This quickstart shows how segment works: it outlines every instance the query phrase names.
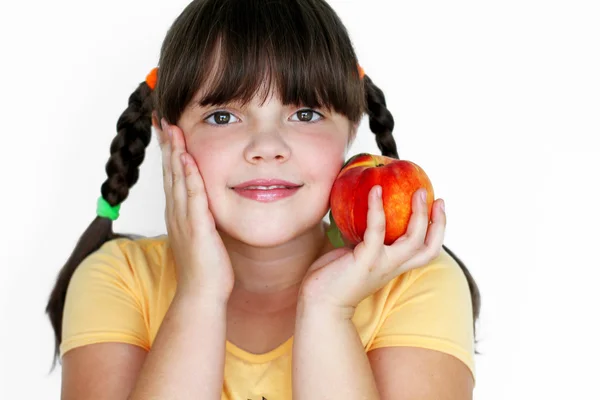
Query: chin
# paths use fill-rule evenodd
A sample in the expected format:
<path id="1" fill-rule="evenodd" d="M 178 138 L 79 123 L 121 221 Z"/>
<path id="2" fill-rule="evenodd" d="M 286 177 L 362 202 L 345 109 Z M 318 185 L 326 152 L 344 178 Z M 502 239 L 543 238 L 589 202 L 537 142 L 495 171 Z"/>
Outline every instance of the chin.
<path id="1" fill-rule="evenodd" d="M 245 230 L 235 229 L 235 231 L 228 233 L 233 238 L 250 246 L 260 248 L 274 248 L 283 245 L 295 236 L 288 231 L 287 233 L 276 231 L 254 230 L 250 232 Z"/>
<path id="2" fill-rule="evenodd" d="M 219 227 L 219 231 L 224 232 L 229 236 L 248 245 L 255 247 L 270 248 L 279 246 L 305 233 L 313 226 L 320 223 L 322 220 L 315 216 L 314 224 L 303 224 L 298 220 L 290 220 L 289 218 L 281 219 L 271 219 L 265 223 L 265 221 L 259 222 L 246 218 L 242 221 L 230 224 L 226 227 Z"/>
<path id="3" fill-rule="evenodd" d="M 329 209 L 329 197 L 318 193 L 330 193 L 317 187 L 310 190 L 312 186 L 306 186 L 297 193 L 295 198 L 285 199 L 281 202 L 291 202 L 287 204 L 263 204 L 246 200 L 241 201 L 236 197 L 234 203 L 227 195 L 215 202 L 212 209 L 217 225 L 218 230 L 234 239 L 252 246 L 268 248 L 278 246 L 306 233 L 310 230 L 321 224 Z"/>

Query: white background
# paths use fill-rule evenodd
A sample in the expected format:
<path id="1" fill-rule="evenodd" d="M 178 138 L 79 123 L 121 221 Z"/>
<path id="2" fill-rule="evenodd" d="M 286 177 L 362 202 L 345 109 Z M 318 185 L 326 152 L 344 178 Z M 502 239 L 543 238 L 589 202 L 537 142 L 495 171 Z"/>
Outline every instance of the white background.
<path id="1" fill-rule="evenodd" d="M 600 15 L 596 1 L 418 1 L 330 1 L 349 30 L 363 68 L 384 92 L 397 124 L 394 133 L 401 158 L 416 162 L 428 172 L 437 196 L 446 200 L 448 220 L 445 244 L 463 260 L 476 278 L 482 294 L 482 316 L 478 326 L 481 355 L 476 357 L 476 399 L 600 399 L 598 380 L 600 292 L 599 285 L 600 111 Z M 128 96 L 158 62 L 159 49 L 167 29 L 189 1 L 39 1 L 3 1 L 0 10 L 1 69 L 0 74 L 2 229 L 0 272 L 0 399 L 57 399 L 60 394 L 60 368 L 48 375 L 53 349 L 53 334 L 43 310 L 57 274 L 81 234 L 93 218 L 118 117 L 126 107 Z M 149 235 L 165 233 L 160 150 L 153 136 L 139 179 L 124 204 L 114 230 Z M 351 153 L 366 152 L 379 153 L 365 118 Z"/>

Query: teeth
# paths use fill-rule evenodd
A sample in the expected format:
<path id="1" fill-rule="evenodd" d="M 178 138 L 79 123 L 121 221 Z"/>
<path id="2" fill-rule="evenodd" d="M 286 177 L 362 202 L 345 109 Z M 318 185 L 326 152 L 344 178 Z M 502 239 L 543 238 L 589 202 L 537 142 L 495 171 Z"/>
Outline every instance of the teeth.
<path id="1" fill-rule="evenodd" d="M 287 189 L 289 187 L 278 185 L 275 185 L 271 186 L 250 186 L 243 188 L 246 189 L 252 189 L 267 190 L 279 188 Z"/>

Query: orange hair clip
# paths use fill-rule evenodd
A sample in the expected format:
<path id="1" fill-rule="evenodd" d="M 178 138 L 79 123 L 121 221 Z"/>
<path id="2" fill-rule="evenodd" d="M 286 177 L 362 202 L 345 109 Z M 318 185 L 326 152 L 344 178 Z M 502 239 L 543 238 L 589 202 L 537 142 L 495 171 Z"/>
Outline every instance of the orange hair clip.
<path id="1" fill-rule="evenodd" d="M 364 75 L 365 75 L 364 70 L 359 64 L 358 66 L 359 76 L 361 80 L 363 79 Z"/>
<path id="2" fill-rule="evenodd" d="M 153 91 L 155 87 L 157 80 L 158 67 L 154 67 L 148 75 L 147 74 L 146 81 L 147 84 Z"/>

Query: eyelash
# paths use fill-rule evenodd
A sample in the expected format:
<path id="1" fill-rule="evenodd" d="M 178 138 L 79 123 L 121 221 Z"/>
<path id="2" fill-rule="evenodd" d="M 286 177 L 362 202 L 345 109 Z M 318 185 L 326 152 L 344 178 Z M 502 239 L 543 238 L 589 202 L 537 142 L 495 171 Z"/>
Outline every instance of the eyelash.
<path id="1" fill-rule="evenodd" d="M 306 109 L 301 109 L 295 112 L 293 115 L 295 115 L 300 112 L 305 111 L 311 111 L 315 114 L 321 117 L 321 118 L 314 121 L 296 121 L 299 122 L 303 122 L 309 124 L 315 123 L 320 121 L 324 119 L 324 115 L 317 111 L 313 109 L 305 108 Z M 214 116 L 218 113 L 222 113 L 227 114 L 234 115 L 234 114 L 228 111 L 224 110 L 216 110 L 216 111 L 212 113 L 203 120 L 206 121 L 210 118 Z M 225 127 L 231 124 L 229 123 L 225 124 L 209 123 L 211 125 L 219 127 Z"/>

